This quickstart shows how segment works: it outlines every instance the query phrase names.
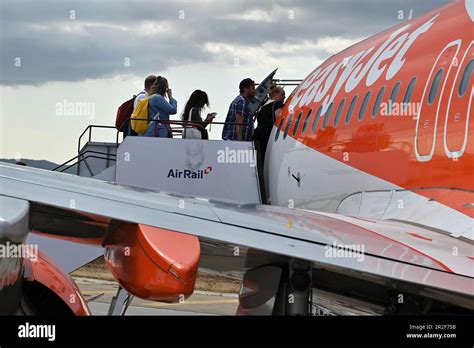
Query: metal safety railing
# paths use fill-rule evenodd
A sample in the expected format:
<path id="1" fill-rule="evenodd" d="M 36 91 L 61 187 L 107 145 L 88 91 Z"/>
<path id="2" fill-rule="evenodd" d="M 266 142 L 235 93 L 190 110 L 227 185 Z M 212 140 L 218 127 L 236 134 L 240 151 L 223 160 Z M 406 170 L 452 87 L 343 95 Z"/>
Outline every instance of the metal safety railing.
<path id="1" fill-rule="evenodd" d="M 239 125 L 238 123 L 226 122 L 217 122 L 213 121 L 209 122 L 204 121 L 200 122 L 190 121 L 185 121 L 179 120 L 181 121 L 169 120 L 153 120 L 143 119 L 133 118 L 135 119 L 130 118 L 125 122 L 131 122 L 132 120 L 139 121 L 154 122 L 156 128 L 158 124 L 169 125 L 172 133 L 180 134 L 182 135 L 185 128 L 196 128 L 201 131 L 205 130 L 206 126 L 209 125 L 212 127 L 212 125 Z M 118 135 L 117 140 L 118 142 Z M 126 128 L 128 127 L 123 127 Z"/>
<path id="2" fill-rule="evenodd" d="M 93 176 L 95 175 L 90 167 L 87 162 L 87 159 L 94 158 L 109 161 L 116 161 L 116 154 L 96 151 L 91 150 L 87 150 L 74 157 L 60 165 L 59 165 L 51 170 L 54 171 L 64 172 L 69 169 L 83 162 L 84 162 L 87 169 L 90 175 Z M 69 163 L 77 159 L 77 161 L 71 164 Z"/>
<path id="3" fill-rule="evenodd" d="M 95 125 L 90 125 L 86 127 L 86 128 L 81 134 L 78 139 L 78 154 L 80 153 L 81 147 L 82 139 L 86 134 L 88 131 L 88 142 L 91 142 L 92 138 L 92 130 L 95 128 L 108 129 L 112 129 L 116 130 L 116 142 L 118 145 L 119 137 L 119 133 L 121 133 L 115 129 L 117 128 L 113 126 Z"/>
<path id="4" fill-rule="evenodd" d="M 94 125 L 90 125 L 85 128 L 85 130 L 79 135 L 77 148 L 78 154 L 72 158 L 54 168 L 53 171 L 63 172 L 83 162 L 92 177 L 94 174 L 87 162 L 87 159 L 93 158 L 98 159 L 102 159 L 108 161 L 116 161 L 116 154 L 89 150 L 85 151 L 81 153 L 82 145 L 84 137 L 86 137 L 88 142 L 92 142 L 93 130 L 96 129 L 112 129 L 116 131 L 115 140 L 115 147 L 118 148 L 121 130 L 117 130 L 115 126 Z M 237 125 L 237 123 L 225 122 L 213 122 L 215 121 L 207 122 L 195 122 L 179 120 L 180 121 L 168 120 L 159 120 L 137 119 L 133 120 L 151 122 L 153 122 L 157 128 L 158 124 L 169 125 L 169 128 L 173 137 L 175 137 L 175 135 L 182 136 L 185 128 L 195 128 L 201 131 L 203 131 L 207 125 L 223 125 L 227 124 L 232 125 Z M 132 121 L 131 118 L 126 121 L 128 123 Z M 70 163 L 75 160 L 77 162 Z"/>
<path id="5" fill-rule="evenodd" d="M 148 122 L 148 129 L 150 122 L 153 122 L 155 126 L 155 132 L 159 126 L 159 124 L 168 125 L 171 132 L 174 134 L 182 135 L 185 128 L 196 128 L 202 132 L 205 128 L 204 124 L 210 124 L 213 122 L 196 122 L 186 121 L 164 120 L 154 120 L 156 119 L 148 120 L 150 119 L 128 118 L 124 123 L 121 128 L 126 130 L 131 128 L 129 125 L 130 122 L 135 121 L 141 121 Z M 117 134 L 116 140 L 117 138 L 117 146 L 119 138 Z M 121 130 L 116 131 L 121 133 Z"/>
<path id="6" fill-rule="evenodd" d="M 273 79 L 271 83 L 279 86 L 298 86 L 304 80 L 300 79 Z"/>

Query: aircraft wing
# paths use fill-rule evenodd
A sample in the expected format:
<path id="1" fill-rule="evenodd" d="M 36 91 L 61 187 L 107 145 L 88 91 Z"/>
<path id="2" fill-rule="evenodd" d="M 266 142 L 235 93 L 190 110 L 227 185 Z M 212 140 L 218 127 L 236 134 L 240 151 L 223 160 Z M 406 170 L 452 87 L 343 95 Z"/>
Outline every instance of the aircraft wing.
<path id="1" fill-rule="evenodd" d="M 454 297 L 472 309 L 474 292 L 474 257 L 472 240 L 453 237 L 447 233 L 396 221 L 380 221 L 280 207 L 258 205 L 240 206 L 122 186 L 100 180 L 26 167 L 0 163 L 0 195 L 22 199 L 30 202 L 30 229 L 58 237 L 64 236 L 93 241 L 102 238 L 109 231 L 108 227 L 115 221 L 137 223 L 197 236 L 201 244 L 201 265 L 222 272 L 242 272 L 249 268 L 283 259 L 295 258 L 309 261 L 314 268 L 382 284 L 393 282 L 418 285 L 422 291 L 435 293 L 443 298 Z M 246 255 L 245 259 L 233 257 L 237 248 Z"/>

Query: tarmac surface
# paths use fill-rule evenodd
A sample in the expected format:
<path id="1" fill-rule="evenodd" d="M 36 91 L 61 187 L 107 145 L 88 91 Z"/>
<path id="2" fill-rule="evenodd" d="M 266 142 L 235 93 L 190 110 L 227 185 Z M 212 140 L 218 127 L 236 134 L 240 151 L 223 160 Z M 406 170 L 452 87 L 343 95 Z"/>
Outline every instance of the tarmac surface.
<path id="1" fill-rule="evenodd" d="M 235 315 L 238 304 L 238 299 L 236 294 L 225 294 L 195 291 L 193 295 L 181 303 L 165 303 L 149 301 L 134 297 L 126 312 L 126 315 Z M 115 282 L 84 278 L 74 278 L 86 300 L 89 298 L 102 295 L 87 303 L 93 315 L 107 315 L 108 310 L 113 296 L 117 294 L 118 284 Z"/>

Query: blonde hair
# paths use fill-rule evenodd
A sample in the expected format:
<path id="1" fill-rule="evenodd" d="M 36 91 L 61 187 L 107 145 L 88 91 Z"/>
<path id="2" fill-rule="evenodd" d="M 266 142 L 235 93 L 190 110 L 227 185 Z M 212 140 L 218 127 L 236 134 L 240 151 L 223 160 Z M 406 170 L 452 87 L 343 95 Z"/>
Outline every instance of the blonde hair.
<path id="1" fill-rule="evenodd" d="M 163 96 L 165 95 L 166 91 L 168 88 L 168 82 L 166 78 L 161 76 L 157 76 L 155 81 L 151 87 L 150 88 L 149 95 L 152 95 L 157 93 Z"/>
<path id="2" fill-rule="evenodd" d="M 279 86 L 275 85 L 271 85 L 269 95 L 270 99 L 276 95 L 282 92 L 283 92 L 283 88 Z"/>

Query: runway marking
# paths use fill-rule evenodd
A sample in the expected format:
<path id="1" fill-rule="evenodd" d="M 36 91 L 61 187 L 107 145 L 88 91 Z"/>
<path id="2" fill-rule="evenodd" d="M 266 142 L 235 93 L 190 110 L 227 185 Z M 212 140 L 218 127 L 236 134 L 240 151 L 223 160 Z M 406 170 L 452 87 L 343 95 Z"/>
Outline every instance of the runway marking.
<path id="1" fill-rule="evenodd" d="M 103 293 L 106 294 L 116 294 L 117 292 L 117 290 L 85 290 L 87 291 L 82 291 L 80 292 L 84 295 L 90 295 Z"/>
<path id="2" fill-rule="evenodd" d="M 139 298 L 140 297 L 135 297 L 136 300 L 144 301 L 149 302 L 146 306 L 161 307 L 173 306 L 188 305 L 201 305 L 199 304 L 206 305 L 218 304 L 239 303 L 237 298 L 228 299 L 212 300 L 191 300 L 182 302 L 172 303 L 168 303 L 153 301 L 148 300 Z M 82 295 L 93 295 L 102 293 L 107 294 L 115 294 L 118 292 L 115 290 L 88 290 L 86 291 L 82 291 Z"/>
<path id="3" fill-rule="evenodd" d="M 201 301 L 197 300 L 186 301 L 179 303 L 168 303 L 153 302 L 149 305 L 151 306 L 156 307 L 176 306 L 185 305 L 190 305 L 211 304 L 217 304 L 234 303 L 238 303 L 238 299 L 226 299 L 222 300 L 205 300 Z"/>

